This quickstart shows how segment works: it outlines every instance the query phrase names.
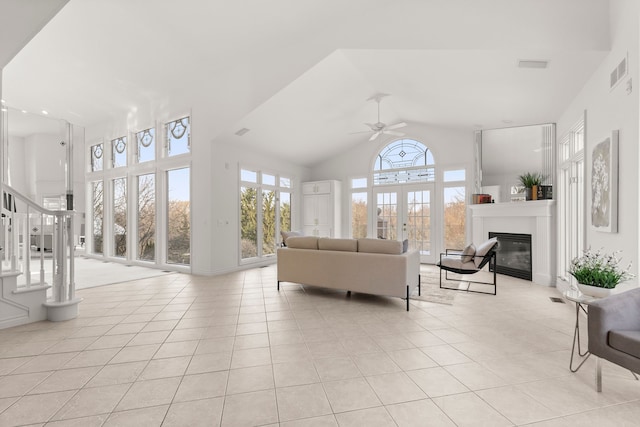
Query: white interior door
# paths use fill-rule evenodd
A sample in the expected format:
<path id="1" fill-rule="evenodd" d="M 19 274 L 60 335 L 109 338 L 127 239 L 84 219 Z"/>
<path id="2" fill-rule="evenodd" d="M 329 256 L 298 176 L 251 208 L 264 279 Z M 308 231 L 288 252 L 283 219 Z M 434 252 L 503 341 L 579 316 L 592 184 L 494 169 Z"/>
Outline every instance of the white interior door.
<path id="1" fill-rule="evenodd" d="M 433 224 L 431 220 L 433 209 L 432 205 L 434 192 L 432 184 L 422 184 L 418 185 L 409 185 L 387 186 L 373 189 L 376 202 L 375 236 L 382 239 L 401 240 L 409 239 L 409 249 L 416 249 L 420 251 L 421 263 L 435 263 L 435 254 L 432 247 Z"/>

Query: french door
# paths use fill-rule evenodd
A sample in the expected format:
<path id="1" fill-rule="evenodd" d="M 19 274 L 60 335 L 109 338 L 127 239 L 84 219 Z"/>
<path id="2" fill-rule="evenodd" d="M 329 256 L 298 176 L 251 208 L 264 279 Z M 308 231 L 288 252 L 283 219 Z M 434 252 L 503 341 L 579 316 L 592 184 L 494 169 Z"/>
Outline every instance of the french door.
<path id="1" fill-rule="evenodd" d="M 409 244 L 409 249 L 419 249 L 422 263 L 435 263 L 435 253 L 432 242 L 433 230 L 432 214 L 434 210 L 432 205 L 434 198 L 433 184 L 423 184 L 416 185 L 402 185 L 374 188 L 375 211 L 376 221 L 374 221 L 375 236 L 382 239 L 397 240 L 403 241 L 408 238 Z"/>

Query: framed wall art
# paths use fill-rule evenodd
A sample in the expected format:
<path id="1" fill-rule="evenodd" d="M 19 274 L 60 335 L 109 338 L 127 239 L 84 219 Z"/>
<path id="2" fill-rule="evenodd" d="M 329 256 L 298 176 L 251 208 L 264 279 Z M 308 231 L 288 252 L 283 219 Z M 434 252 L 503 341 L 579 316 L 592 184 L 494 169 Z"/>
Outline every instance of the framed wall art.
<path id="1" fill-rule="evenodd" d="M 595 146 L 592 153 L 591 172 L 591 182 L 592 186 L 591 195 L 591 219 L 592 227 L 598 231 L 613 233 L 617 233 L 618 195 L 618 131 L 614 130 L 610 136 Z"/>

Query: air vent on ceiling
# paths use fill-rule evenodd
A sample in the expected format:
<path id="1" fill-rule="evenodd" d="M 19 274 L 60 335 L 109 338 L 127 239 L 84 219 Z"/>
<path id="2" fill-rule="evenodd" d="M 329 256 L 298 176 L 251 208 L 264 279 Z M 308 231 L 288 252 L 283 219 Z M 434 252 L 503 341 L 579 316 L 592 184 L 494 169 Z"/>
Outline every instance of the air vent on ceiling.
<path id="1" fill-rule="evenodd" d="M 251 130 L 247 128 L 242 128 L 236 132 L 235 131 L 235 135 L 242 136 Z"/>
<path id="2" fill-rule="evenodd" d="M 544 60 L 519 60 L 518 63 L 518 67 L 521 68 L 525 68 L 544 69 L 548 67 L 548 61 Z"/>
<path id="3" fill-rule="evenodd" d="M 615 67 L 610 74 L 610 89 L 613 89 L 622 79 L 622 78 L 626 76 L 628 72 L 627 65 L 627 57 L 625 56 Z"/>

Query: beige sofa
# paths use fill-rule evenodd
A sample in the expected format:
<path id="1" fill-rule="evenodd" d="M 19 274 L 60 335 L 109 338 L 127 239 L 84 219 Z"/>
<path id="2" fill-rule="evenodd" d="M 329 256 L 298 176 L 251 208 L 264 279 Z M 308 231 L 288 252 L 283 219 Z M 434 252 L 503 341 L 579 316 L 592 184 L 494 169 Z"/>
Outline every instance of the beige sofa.
<path id="1" fill-rule="evenodd" d="M 410 251 L 403 250 L 404 242 L 374 239 L 349 239 L 319 238 L 311 236 L 287 237 L 285 247 L 279 248 L 277 254 L 277 269 L 278 291 L 280 287 L 280 282 L 288 282 L 386 296 L 404 298 L 409 311 L 409 298 L 417 286 L 420 295 L 420 278 L 419 271 L 420 265 L 419 252 L 414 250 Z"/>

